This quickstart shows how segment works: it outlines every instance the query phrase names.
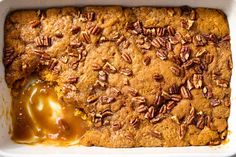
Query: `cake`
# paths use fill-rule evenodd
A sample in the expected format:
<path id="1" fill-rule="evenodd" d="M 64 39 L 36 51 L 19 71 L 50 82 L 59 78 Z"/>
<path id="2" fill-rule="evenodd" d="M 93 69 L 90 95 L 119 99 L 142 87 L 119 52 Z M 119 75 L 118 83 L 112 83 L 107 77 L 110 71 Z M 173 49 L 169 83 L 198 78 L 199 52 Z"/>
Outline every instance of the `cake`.
<path id="1" fill-rule="evenodd" d="M 230 112 L 230 82 L 232 66 L 229 29 L 227 18 L 223 12 L 215 9 L 182 7 L 170 8 L 142 7 L 129 8 L 117 6 L 95 6 L 80 8 L 73 7 L 51 8 L 43 10 L 20 10 L 9 13 L 5 22 L 5 42 L 3 62 L 5 66 L 5 77 L 8 86 L 11 90 L 13 101 L 22 94 L 22 90 L 32 77 L 37 77 L 40 81 L 50 85 L 65 108 L 68 104 L 74 108 L 65 114 L 74 115 L 75 111 L 80 113 L 89 124 L 88 128 L 79 139 L 76 144 L 88 146 L 117 147 L 148 147 L 161 146 L 165 147 L 180 146 L 219 145 L 225 140 L 228 132 L 227 120 Z M 17 139 L 17 131 L 23 128 L 27 130 L 34 128 L 29 116 L 22 108 L 20 103 L 12 104 L 13 129 L 12 131 L 14 139 Z M 71 129 L 65 118 L 60 128 L 65 132 Z M 38 139 L 36 143 L 46 142 L 45 136 L 37 135 Z M 67 136 L 63 134 L 63 141 L 67 140 Z M 22 138 L 25 132 L 20 132 Z M 57 138 L 61 139 L 59 133 Z M 70 132 L 66 134 L 70 136 Z"/>

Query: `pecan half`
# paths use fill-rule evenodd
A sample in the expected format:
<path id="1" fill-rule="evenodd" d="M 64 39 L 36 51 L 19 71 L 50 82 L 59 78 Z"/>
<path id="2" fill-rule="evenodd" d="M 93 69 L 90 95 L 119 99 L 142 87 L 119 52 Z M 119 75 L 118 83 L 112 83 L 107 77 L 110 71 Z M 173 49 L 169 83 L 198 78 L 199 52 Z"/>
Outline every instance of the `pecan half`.
<path id="1" fill-rule="evenodd" d="M 192 78 L 194 87 L 198 89 L 202 87 L 203 83 L 203 76 L 200 74 L 193 74 L 193 80 Z"/>
<path id="2" fill-rule="evenodd" d="M 143 61 L 143 64 L 147 66 L 150 64 L 151 60 L 152 59 L 148 56 L 146 56 Z"/>
<path id="3" fill-rule="evenodd" d="M 192 97 L 192 96 L 190 92 L 185 86 L 181 86 L 180 90 L 182 98 L 189 99 L 193 98 Z"/>
<path id="4" fill-rule="evenodd" d="M 175 65 L 173 66 L 171 66 L 170 69 L 173 74 L 177 76 L 180 76 L 181 74 L 181 68 L 179 66 Z"/>
<path id="5" fill-rule="evenodd" d="M 179 134 L 179 138 L 182 140 L 184 138 L 187 131 L 187 125 L 185 124 L 181 124 L 180 127 Z"/>
<path id="6" fill-rule="evenodd" d="M 156 138 L 160 139 L 164 138 L 162 137 L 162 133 L 158 131 L 154 130 L 155 131 L 151 131 L 150 134 L 151 136 Z"/>
<path id="7" fill-rule="evenodd" d="M 163 80 L 164 76 L 163 78 L 163 75 L 156 73 L 153 75 L 153 79 L 157 81 L 159 81 Z"/>
<path id="8" fill-rule="evenodd" d="M 132 60 L 129 54 L 125 52 L 123 52 L 121 56 L 124 61 L 130 64 L 132 63 Z"/>
<path id="9" fill-rule="evenodd" d="M 120 71 L 120 73 L 124 75 L 129 76 L 133 75 L 133 73 L 131 69 L 127 68 L 121 68 Z"/>
<path id="10" fill-rule="evenodd" d="M 130 124 L 136 129 L 138 129 L 140 124 L 140 120 L 138 118 L 134 118 L 130 120 Z"/>
<path id="11" fill-rule="evenodd" d="M 167 51 L 162 49 L 159 49 L 156 51 L 156 55 L 162 60 L 166 60 L 168 55 L 168 52 Z"/>
<path id="12" fill-rule="evenodd" d="M 140 113 L 146 112 L 148 109 L 148 107 L 144 105 L 140 105 L 140 106 L 136 108 L 136 111 Z"/>

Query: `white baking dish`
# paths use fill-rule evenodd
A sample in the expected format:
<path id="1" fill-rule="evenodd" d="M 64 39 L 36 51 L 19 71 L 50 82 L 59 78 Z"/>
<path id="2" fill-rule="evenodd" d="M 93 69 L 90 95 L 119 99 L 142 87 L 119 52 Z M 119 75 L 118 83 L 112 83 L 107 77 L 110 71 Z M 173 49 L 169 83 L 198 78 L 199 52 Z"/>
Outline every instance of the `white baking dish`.
<path id="1" fill-rule="evenodd" d="M 105 157 L 120 156 L 150 156 L 197 156 L 231 156 L 236 153 L 236 125 L 234 124 L 236 120 L 236 114 L 234 113 L 236 110 L 236 86 L 232 83 L 231 84 L 232 89 L 231 100 L 231 112 L 229 120 L 229 127 L 230 133 L 228 137 L 228 142 L 223 145 L 219 146 L 183 147 L 164 148 L 158 147 L 147 148 L 117 149 L 94 147 L 84 147 L 80 146 L 66 147 L 58 147 L 38 145 L 34 146 L 24 145 L 17 144 L 11 141 L 9 133 L 9 128 L 11 121 L 9 111 L 11 103 L 10 92 L 6 85 L 4 78 L 4 68 L 1 59 L 0 64 L 0 156 L 12 156 L 17 157 L 36 156 L 40 156 L 44 155 L 49 156 L 91 156 L 93 155 Z M 88 0 L 84 1 L 70 0 L 47 0 L 49 1 L 41 0 L 0 0 L 0 57 L 2 60 L 2 53 L 4 36 L 3 32 L 4 28 L 4 21 L 6 16 L 9 11 L 17 9 L 34 8 L 56 7 L 67 6 L 103 5 L 141 6 L 175 6 L 188 5 L 194 7 L 206 7 L 222 9 L 227 15 L 230 27 L 231 41 L 231 46 L 233 57 L 233 62 L 236 63 L 236 19 L 235 21 L 236 13 L 236 0 L 184 0 L 145 0 L 147 1 L 139 0 Z M 236 82 L 236 70 L 234 67 L 231 82 L 232 82 Z"/>

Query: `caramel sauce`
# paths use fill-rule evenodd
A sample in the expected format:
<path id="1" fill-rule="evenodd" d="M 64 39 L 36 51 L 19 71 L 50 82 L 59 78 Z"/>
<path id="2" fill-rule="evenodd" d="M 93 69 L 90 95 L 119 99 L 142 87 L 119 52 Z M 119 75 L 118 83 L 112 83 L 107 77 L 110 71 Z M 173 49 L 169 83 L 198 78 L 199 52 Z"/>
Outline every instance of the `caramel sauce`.
<path id="1" fill-rule="evenodd" d="M 30 85 L 21 91 L 17 91 L 13 95 L 12 106 L 13 132 L 12 139 L 19 143 L 26 143 L 30 144 L 37 143 L 47 143 L 59 145 L 63 145 L 78 144 L 79 140 L 83 135 L 89 127 L 89 122 L 83 114 L 72 105 L 63 103 L 61 100 L 59 100 L 53 87 L 47 83 L 41 81 L 37 81 Z"/>

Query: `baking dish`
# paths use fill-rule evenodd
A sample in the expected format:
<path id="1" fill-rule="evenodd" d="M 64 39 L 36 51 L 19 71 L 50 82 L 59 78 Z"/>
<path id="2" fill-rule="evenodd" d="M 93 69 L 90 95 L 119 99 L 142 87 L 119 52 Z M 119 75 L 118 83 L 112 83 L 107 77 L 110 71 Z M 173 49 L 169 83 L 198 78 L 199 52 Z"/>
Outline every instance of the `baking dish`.
<path id="1" fill-rule="evenodd" d="M 4 80 L 4 69 L 1 62 L 0 73 L 0 85 L 1 89 L 0 94 L 0 155 L 9 156 L 39 156 L 43 155 L 58 156 L 75 156 L 79 155 L 86 156 L 96 155 L 101 156 L 119 156 L 121 155 L 126 156 L 134 155 L 141 156 L 156 156 L 157 154 L 160 156 L 229 156 L 235 154 L 236 150 L 234 150 L 234 142 L 236 142 L 236 133 L 235 135 L 236 128 L 233 123 L 233 121 L 236 117 L 231 113 L 229 120 L 229 127 L 230 133 L 227 141 L 224 145 L 212 147 L 207 146 L 199 147 L 185 147 L 163 148 L 143 148 L 121 149 L 117 149 L 94 147 L 81 147 L 77 146 L 69 147 L 58 147 L 38 145 L 34 146 L 22 145 L 18 145 L 11 141 L 8 133 L 11 120 L 9 115 L 9 111 L 11 102 L 9 91 Z M 35 1 L 25 0 L 14 1 L 12 0 L 4 0 L 0 2 L 0 15 L 2 16 L 0 26 L 1 41 L 0 46 L 1 50 L 3 49 L 3 30 L 5 17 L 8 12 L 15 9 L 34 8 L 54 7 L 63 6 L 73 6 L 96 5 L 111 5 L 134 6 L 175 6 L 188 5 L 194 7 L 203 7 L 218 8 L 223 10 L 227 14 L 230 26 L 231 42 L 233 57 L 234 62 L 236 57 L 234 54 L 234 50 L 236 50 L 235 43 L 235 28 L 236 24 L 233 18 L 236 14 L 236 0 L 227 0 L 223 1 L 219 0 L 199 1 L 187 0 L 183 0 L 176 2 L 172 0 L 168 1 L 160 0 L 150 0 L 144 2 L 140 0 L 133 1 L 129 0 L 113 1 L 100 0 L 78 1 L 74 0 L 66 1 L 58 1 L 54 0 L 50 1 L 34 0 Z M 232 90 L 231 101 L 231 112 L 235 111 L 236 91 L 231 83 Z M 234 68 L 231 82 L 234 82 L 235 76 Z M 2 50 L 0 56 L 2 58 Z"/>

